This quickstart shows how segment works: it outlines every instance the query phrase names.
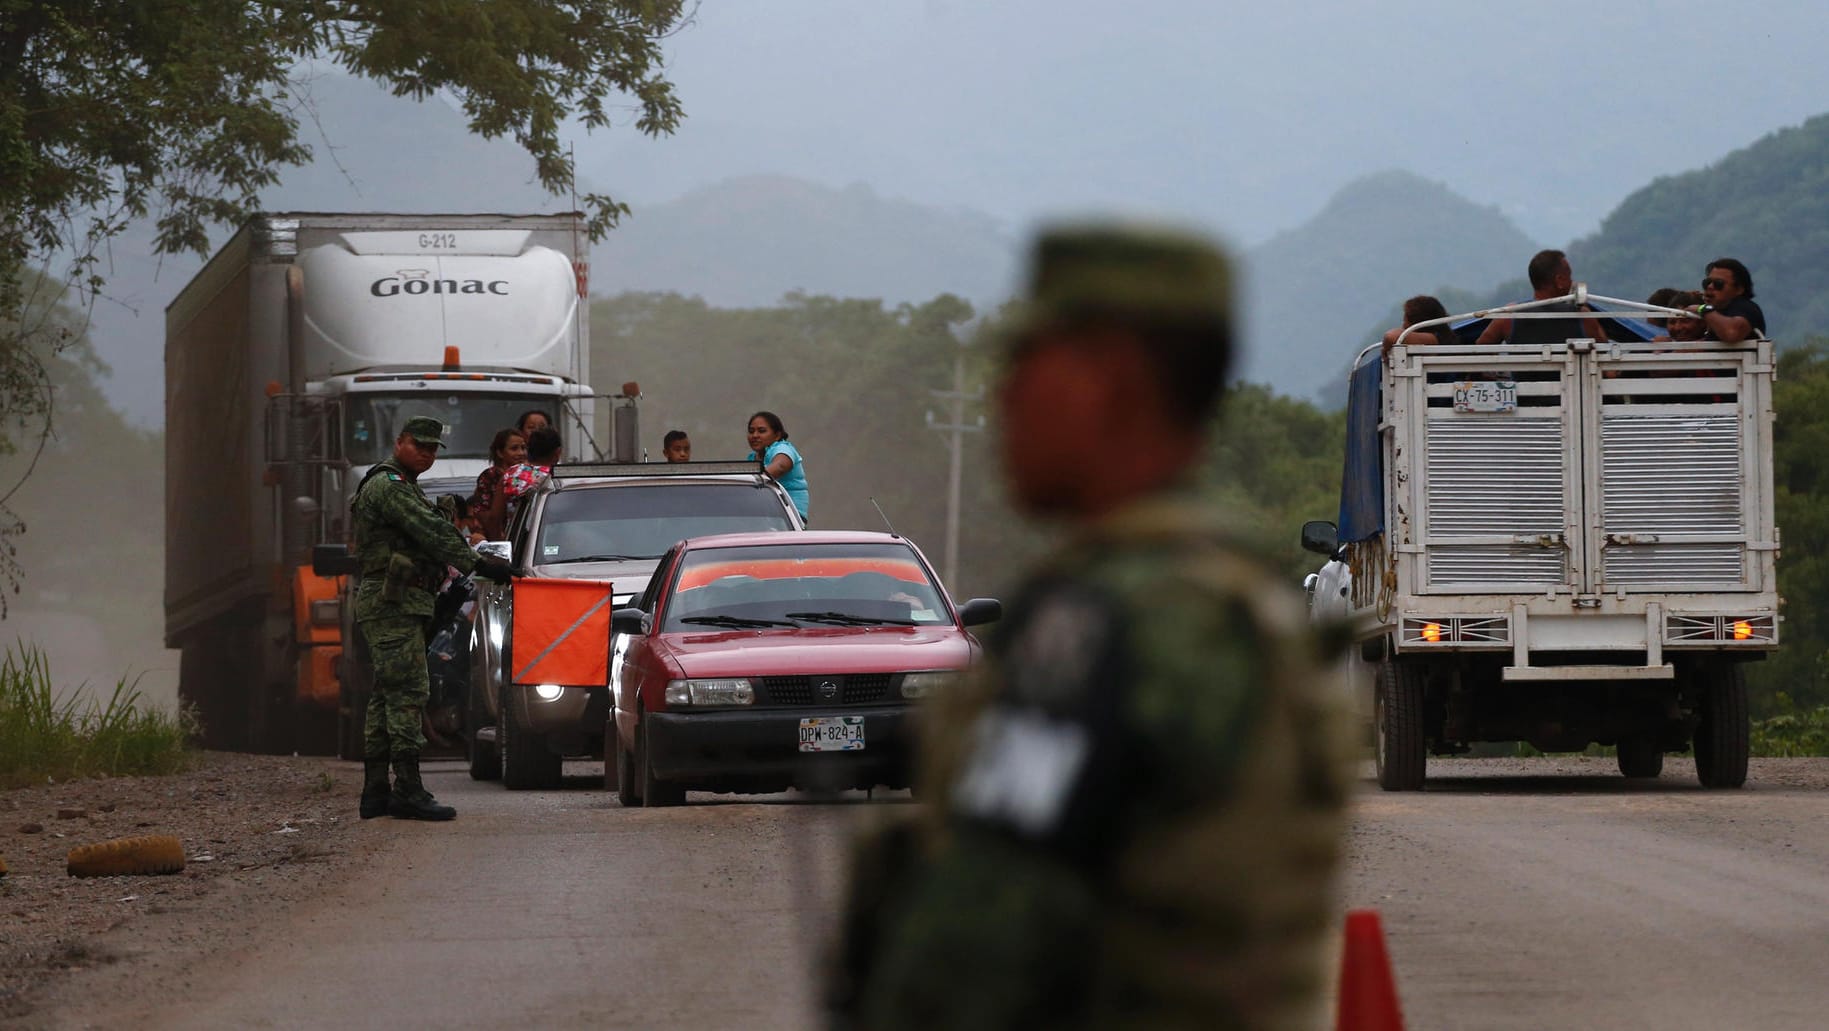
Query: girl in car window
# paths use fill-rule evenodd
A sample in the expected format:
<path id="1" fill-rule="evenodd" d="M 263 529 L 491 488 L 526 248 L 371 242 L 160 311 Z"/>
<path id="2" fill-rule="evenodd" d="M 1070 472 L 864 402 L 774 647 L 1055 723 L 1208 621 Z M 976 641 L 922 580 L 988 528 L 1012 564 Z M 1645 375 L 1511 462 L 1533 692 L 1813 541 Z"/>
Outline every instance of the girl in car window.
<path id="1" fill-rule="evenodd" d="M 808 484 L 801 455 L 790 441 L 779 416 L 769 411 L 757 411 L 747 423 L 747 439 L 750 449 L 749 460 L 762 462 L 766 474 L 779 483 L 790 497 L 804 522 L 808 520 L 809 506 Z"/>

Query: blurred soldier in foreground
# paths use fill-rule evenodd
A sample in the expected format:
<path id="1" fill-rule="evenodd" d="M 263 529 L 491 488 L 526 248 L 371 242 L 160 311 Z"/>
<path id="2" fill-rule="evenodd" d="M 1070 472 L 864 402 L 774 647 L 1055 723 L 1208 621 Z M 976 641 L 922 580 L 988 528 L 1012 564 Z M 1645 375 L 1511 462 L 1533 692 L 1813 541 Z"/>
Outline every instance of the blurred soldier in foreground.
<path id="1" fill-rule="evenodd" d="M 446 578 L 446 565 L 503 581 L 509 579 L 507 562 L 473 553 L 455 526 L 421 490 L 416 479 L 431 467 L 442 444 L 443 424 L 429 417 L 410 418 L 396 441 L 393 455 L 369 469 L 352 503 L 356 545 L 363 575 L 355 596 L 354 615 L 366 643 L 373 671 L 373 687 L 365 723 L 365 778 L 359 813 L 365 819 L 387 814 L 410 819 L 447 820 L 455 817 L 455 809 L 439 804 L 422 784 L 418 761 L 425 741 L 421 722 L 428 697 L 427 631 L 434 609 L 434 594 Z M 389 762 L 395 779 L 390 791 Z"/>
<path id="2" fill-rule="evenodd" d="M 859 841 L 829 1003 L 838 1028 L 1273 1028 L 1313 1026 L 1322 987 L 1321 952 L 1335 906 L 1331 891 L 1343 835 L 1348 769 L 1334 686 L 1312 644 L 1297 591 L 1226 544 L 1221 515 L 1193 485 L 1228 365 L 1232 319 L 1228 262 L 1206 242 L 1170 233 L 1088 225 L 1044 234 L 1034 252 L 1030 293 L 1009 339 L 1008 368 L 999 396 L 1004 466 L 1019 506 L 1065 524 L 1066 542 L 1029 575 L 972 686 L 930 704 L 919 783 L 927 805 L 910 821 Z"/>

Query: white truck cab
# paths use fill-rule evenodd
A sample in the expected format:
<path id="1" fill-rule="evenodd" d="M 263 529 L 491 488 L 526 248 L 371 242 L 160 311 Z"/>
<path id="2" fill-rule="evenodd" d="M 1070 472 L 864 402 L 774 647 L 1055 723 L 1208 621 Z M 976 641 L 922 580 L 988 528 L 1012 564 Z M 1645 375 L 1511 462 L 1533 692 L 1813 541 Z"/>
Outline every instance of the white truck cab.
<path id="1" fill-rule="evenodd" d="M 1317 620 L 1348 621 L 1354 630 L 1353 679 L 1369 705 L 1379 782 L 1389 791 L 1421 788 L 1428 754 L 1464 753 L 1472 742 L 1524 740 L 1547 752 L 1615 744 L 1622 774 L 1654 778 L 1666 752 L 1694 748 L 1699 778 L 1708 787 L 1739 787 L 1747 776 L 1748 720 L 1742 662 L 1762 658 L 1778 643 L 1777 549 L 1771 457 L 1773 344 L 1763 339 L 1735 343 L 1662 341 L 1642 317 L 1683 313 L 1611 298 L 1591 297 L 1580 287 L 1566 298 L 1493 309 L 1409 327 L 1462 326 L 1498 315 L 1527 320 L 1570 301 L 1595 305 L 1612 341 L 1577 339 L 1527 345 L 1452 343 L 1367 349 L 1354 364 L 1349 401 L 1347 458 L 1339 520 L 1305 525 L 1303 546 L 1330 558 L 1310 584 L 1311 611 Z"/>

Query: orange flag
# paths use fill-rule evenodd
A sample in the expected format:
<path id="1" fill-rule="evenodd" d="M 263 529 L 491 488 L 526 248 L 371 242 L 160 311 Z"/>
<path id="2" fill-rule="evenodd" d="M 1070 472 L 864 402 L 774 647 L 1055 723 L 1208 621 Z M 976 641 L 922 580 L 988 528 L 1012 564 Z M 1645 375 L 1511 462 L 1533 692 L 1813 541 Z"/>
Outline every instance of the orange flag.
<path id="1" fill-rule="evenodd" d="M 519 684 L 547 683 L 576 686 L 602 686 L 607 684 L 611 614 L 611 586 L 610 582 L 568 579 L 518 578 L 513 583 L 511 639 L 512 681 Z"/>

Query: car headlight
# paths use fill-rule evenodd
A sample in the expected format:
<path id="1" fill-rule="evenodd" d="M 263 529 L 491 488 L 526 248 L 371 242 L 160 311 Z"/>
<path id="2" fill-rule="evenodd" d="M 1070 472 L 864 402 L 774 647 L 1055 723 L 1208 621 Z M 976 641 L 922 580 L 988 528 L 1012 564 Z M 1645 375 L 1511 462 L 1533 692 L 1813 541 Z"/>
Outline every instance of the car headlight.
<path id="1" fill-rule="evenodd" d="M 963 677 L 959 671 L 926 671 L 903 674 L 900 690 L 902 698 L 912 700 L 921 699 L 955 687 Z"/>
<path id="2" fill-rule="evenodd" d="M 753 687 L 749 679 L 735 678 L 716 679 L 690 679 L 669 681 L 664 696 L 668 706 L 728 706 L 753 704 L 755 695 Z"/>

